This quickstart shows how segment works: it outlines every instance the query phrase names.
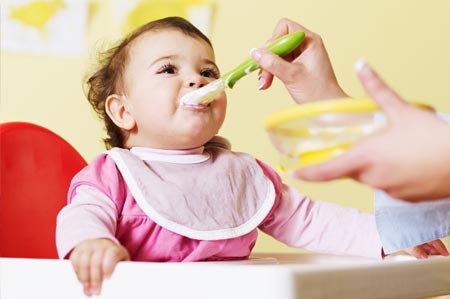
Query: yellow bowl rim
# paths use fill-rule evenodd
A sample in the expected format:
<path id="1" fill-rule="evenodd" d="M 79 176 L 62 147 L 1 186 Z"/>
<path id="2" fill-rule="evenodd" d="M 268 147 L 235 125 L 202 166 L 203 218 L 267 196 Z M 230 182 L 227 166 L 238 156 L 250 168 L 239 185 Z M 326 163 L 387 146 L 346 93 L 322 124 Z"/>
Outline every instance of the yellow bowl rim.
<path id="1" fill-rule="evenodd" d="M 325 113 L 349 113 L 368 111 L 378 111 L 379 108 L 375 101 L 369 98 L 341 98 L 337 99 L 323 100 L 320 101 L 305 103 L 273 113 L 265 120 L 265 129 L 269 130 L 275 127 L 290 121 L 301 118 L 306 118 L 311 117 Z M 433 107 L 428 104 L 413 100 L 408 102 L 413 105 L 426 110 L 435 111 Z"/>

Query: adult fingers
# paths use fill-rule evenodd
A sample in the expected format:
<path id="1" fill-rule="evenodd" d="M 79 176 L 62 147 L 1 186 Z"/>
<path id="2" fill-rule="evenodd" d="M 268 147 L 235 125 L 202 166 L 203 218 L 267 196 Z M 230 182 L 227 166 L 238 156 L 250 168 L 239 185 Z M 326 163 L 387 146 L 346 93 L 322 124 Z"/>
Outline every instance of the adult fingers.
<path id="1" fill-rule="evenodd" d="M 408 249 L 407 252 L 413 256 L 419 259 L 423 259 L 428 258 L 428 253 L 421 247 L 423 246 L 417 246 Z"/>
<path id="2" fill-rule="evenodd" d="M 449 254 L 449 253 L 446 247 L 442 241 L 440 240 L 435 240 L 428 243 L 435 251 L 431 252 L 433 254 L 437 254 L 445 256 L 448 256 Z M 437 251 L 437 253 L 434 252 Z"/>
<path id="3" fill-rule="evenodd" d="M 273 36 L 272 36 L 271 40 L 275 40 L 277 38 L 292 32 L 296 32 L 301 31 L 305 32 L 307 36 L 313 33 L 310 30 L 298 23 L 286 18 L 281 18 L 283 19 L 280 19 L 275 28 L 273 32 Z"/>
<path id="4" fill-rule="evenodd" d="M 258 77 L 258 89 L 260 90 L 264 90 L 268 88 L 272 85 L 273 79 L 274 76 L 269 72 L 261 68 Z"/>
<path id="5" fill-rule="evenodd" d="M 308 31 L 303 26 L 286 18 L 281 18 L 278 22 L 273 32 L 272 37 L 268 39 L 264 45 L 264 47 L 268 45 L 274 41 L 278 38 L 282 36 L 292 32 L 303 31 Z M 267 89 L 272 85 L 273 79 L 273 73 L 266 70 L 260 65 L 262 68 L 259 73 L 258 80 L 258 89 L 263 90 Z M 257 57 L 253 57 L 258 63 Z M 252 55 L 253 48 L 250 53 Z M 255 55 L 259 55 L 256 52 Z"/>
<path id="6" fill-rule="evenodd" d="M 358 75 L 360 81 L 363 86 L 367 92 L 386 114 L 387 114 L 388 118 L 392 118 L 399 109 L 403 107 L 406 103 L 400 96 L 385 83 L 373 69 L 369 66 L 365 60 L 359 59 L 355 65 L 355 69 Z"/>
<path id="7" fill-rule="evenodd" d="M 286 83 L 287 82 L 292 79 L 291 77 L 292 71 L 288 71 L 293 67 L 291 63 L 286 61 L 282 58 L 265 49 L 259 48 L 253 48 L 250 52 L 251 57 L 256 61 L 261 68 L 269 72 L 273 75 L 277 77 L 282 81 Z M 266 79 L 266 77 L 263 78 Z"/>
<path id="8" fill-rule="evenodd" d="M 305 167 L 295 170 L 291 173 L 291 177 L 307 181 L 327 181 L 339 178 L 346 177 L 356 177 L 363 166 L 364 162 L 363 158 L 355 158 L 355 151 L 349 150 L 349 151 L 324 163 L 319 164 Z"/>
<path id="9" fill-rule="evenodd" d="M 300 47 L 304 48 L 308 42 L 315 34 L 311 31 L 305 27 L 291 20 L 286 18 L 281 18 L 278 22 L 274 30 L 271 38 L 266 41 L 265 46 L 266 46 L 278 38 L 289 33 L 301 31 L 305 32 L 306 36 Z M 265 65 L 265 67 L 260 64 L 262 68 L 259 75 L 258 82 L 258 89 L 263 90 L 269 88 L 272 84 L 274 75 L 279 76 L 282 69 L 277 68 L 275 70 Z M 255 55 L 259 55 L 256 52 Z M 257 59 L 253 58 L 257 61 Z"/>

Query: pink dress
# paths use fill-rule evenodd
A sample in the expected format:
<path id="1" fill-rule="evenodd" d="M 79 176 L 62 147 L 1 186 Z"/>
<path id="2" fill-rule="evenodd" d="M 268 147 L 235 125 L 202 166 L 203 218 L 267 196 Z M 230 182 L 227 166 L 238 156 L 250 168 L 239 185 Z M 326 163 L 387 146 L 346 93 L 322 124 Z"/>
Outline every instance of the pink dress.
<path id="1" fill-rule="evenodd" d="M 58 215 L 56 240 L 59 256 L 64 259 L 79 242 L 90 239 L 106 238 L 126 246 L 132 260 L 167 262 L 247 259 L 255 244 L 259 229 L 290 246 L 323 253 L 382 258 L 382 247 L 377 231 L 373 215 L 325 202 L 315 201 L 282 183 L 281 179 L 270 167 L 246 154 L 233 152 L 213 145 L 185 151 L 164 151 L 145 148 L 115 149 L 100 155 L 74 177 L 69 190 L 68 203 Z"/>

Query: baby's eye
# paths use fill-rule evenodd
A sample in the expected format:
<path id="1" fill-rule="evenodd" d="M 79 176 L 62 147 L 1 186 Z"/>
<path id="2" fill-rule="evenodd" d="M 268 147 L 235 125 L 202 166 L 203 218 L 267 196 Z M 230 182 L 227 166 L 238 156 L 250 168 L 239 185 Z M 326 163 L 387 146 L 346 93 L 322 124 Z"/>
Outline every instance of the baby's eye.
<path id="1" fill-rule="evenodd" d="M 158 74 L 175 74 L 176 72 L 176 67 L 174 65 L 170 64 L 165 64 L 159 69 Z"/>
<path id="2" fill-rule="evenodd" d="M 219 73 L 216 69 L 210 68 L 212 69 L 208 69 L 202 70 L 200 74 L 205 77 L 210 78 L 217 78 L 215 79 L 219 78 Z"/>

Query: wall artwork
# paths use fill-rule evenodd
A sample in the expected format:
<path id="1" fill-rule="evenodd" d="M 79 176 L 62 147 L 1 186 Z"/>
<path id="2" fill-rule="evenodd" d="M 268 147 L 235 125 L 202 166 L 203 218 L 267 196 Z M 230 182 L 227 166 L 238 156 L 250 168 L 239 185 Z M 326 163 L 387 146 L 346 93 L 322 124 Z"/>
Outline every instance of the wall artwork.
<path id="1" fill-rule="evenodd" d="M 170 16 L 178 16 L 186 18 L 190 21 L 206 35 L 210 37 L 211 29 L 211 25 L 214 9 L 214 4 L 212 1 L 202 0 L 113 0 L 113 5 L 119 25 L 123 34 L 128 33 L 134 29 L 152 20 Z"/>
<path id="2" fill-rule="evenodd" d="M 1 0 L 1 26 L 0 31 L 2 51 L 9 52 L 40 55 L 70 56 L 82 54 L 85 50 L 86 29 L 88 9 L 88 0 Z"/>

